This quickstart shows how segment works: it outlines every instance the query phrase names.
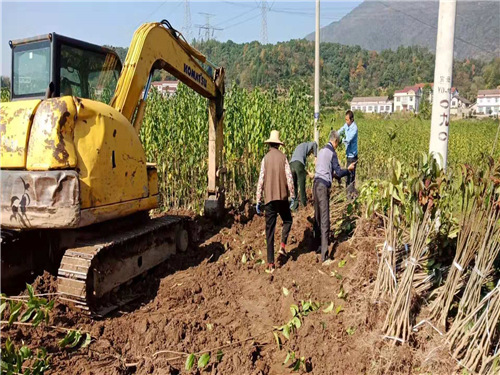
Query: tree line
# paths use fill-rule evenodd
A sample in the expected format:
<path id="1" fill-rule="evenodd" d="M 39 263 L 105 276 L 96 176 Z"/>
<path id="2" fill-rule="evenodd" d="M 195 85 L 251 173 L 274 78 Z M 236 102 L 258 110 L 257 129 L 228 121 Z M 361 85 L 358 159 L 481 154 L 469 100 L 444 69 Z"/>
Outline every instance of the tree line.
<path id="1" fill-rule="evenodd" d="M 394 91 L 418 83 L 432 83 L 434 75 L 435 55 L 425 47 L 414 46 L 400 47 L 396 50 L 385 50 L 381 52 L 369 51 L 358 46 L 348 46 L 335 43 L 321 43 L 320 57 L 321 75 L 321 95 L 322 105 L 331 106 L 344 106 L 355 96 L 371 96 L 386 95 L 392 98 Z M 194 41 L 194 46 L 218 64 L 227 68 L 226 75 L 229 83 L 233 83 L 248 89 L 256 87 L 275 89 L 284 91 L 297 84 L 309 87 L 312 95 L 314 72 L 314 43 L 303 38 L 280 43 L 263 45 L 256 41 L 248 43 L 220 42 L 215 40 L 203 41 Z M 454 60 L 453 85 L 458 88 L 460 95 L 474 102 L 479 89 L 495 88 L 500 85 L 500 56 L 488 61 L 477 59 Z M 124 61 L 127 48 L 114 48 Z M 166 77 L 165 73 L 156 72 L 153 80 L 160 80 Z"/>
<path id="2" fill-rule="evenodd" d="M 369 51 L 357 46 L 348 46 L 335 43 L 321 43 L 321 100 L 323 106 L 344 106 L 355 96 L 387 95 L 392 98 L 394 91 L 413 84 L 433 81 L 435 56 L 427 48 L 416 46 L 400 47 L 396 50 L 385 50 L 381 52 Z M 220 42 L 215 40 L 203 41 L 194 41 L 193 45 L 219 65 L 226 67 L 227 83 L 250 89 L 257 87 L 286 91 L 294 85 L 302 85 L 309 88 L 312 95 L 314 71 L 314 42 L 299 39 L 280 43 L 263 45 L 256 41 L 248 43 Z M 458 88 L 460 95 L 472 101 L 476 100 L 478 89 L 495 88 L 500 85 L 500 56 L 488 61 L 477 59 L 454 60 L 453 85 Z M 112 47 L 124 62 L 128 48 Z M 168 78 L 167 73 L 156 71 L 152 80 L 156 81 Z"/>

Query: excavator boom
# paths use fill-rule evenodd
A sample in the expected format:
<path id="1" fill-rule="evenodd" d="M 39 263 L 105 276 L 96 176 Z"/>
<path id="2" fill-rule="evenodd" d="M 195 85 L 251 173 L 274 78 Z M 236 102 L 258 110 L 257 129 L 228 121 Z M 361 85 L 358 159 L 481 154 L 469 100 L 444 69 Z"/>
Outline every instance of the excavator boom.
<path id="1" fill-rule="evenodd" d="M 196 59 L 205 60 L 205 56 L 183 41 L 180 36 L 168 23 L 149 23 L 141 26 L 135 33 L 127 54 L 123 68 L 111 105 L 131 121 L 148 78 L 152 73 L 154 69 L 164 69 L 204 97 L 215 100 L 220 89 L 216 84 L 214 78 L 210 77 Z"/>

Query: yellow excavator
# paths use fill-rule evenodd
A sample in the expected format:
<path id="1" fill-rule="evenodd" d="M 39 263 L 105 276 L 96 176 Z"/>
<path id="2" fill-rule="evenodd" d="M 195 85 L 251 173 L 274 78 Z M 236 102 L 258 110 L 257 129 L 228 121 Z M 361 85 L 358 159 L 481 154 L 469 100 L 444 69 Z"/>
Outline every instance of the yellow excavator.
<path id="1" fill-rule="evenodd" d="M 12 50 L 11 101 L 0 106 L 1 191 L 0 196 L 1 230 L 2 292 L 44 268 L 57 273 L 58 291 L 62 299 L 93 315 L 104 315 L 124 302 L 114 298 L 125 285 L 129 285 L 133 279 L 163 262 L 178 251 L 186 251 L 190 238 L 190 223 L 187 218 L 176 216 L 150 218 L 147 212 L 159 206 L 157 169 L 154 164 L 147 163 L 139 135 L 153 73 L 157 69 L 165 70 L 208 100 L 208 143 L 209 153 L 207 198 L 205 202 L 205 214 L 218 217 L 224 208 L 223 166 L 222 161 L 224 100 L 224 69 L 211 63 L 202 54 L 187 43 L 167 20 L 157 23 L 146 23 L 139 27 L 133 37 L 123 66 L 113 50 L 53 33 L 33 38 L 8 42 Z M 109 105 L 95 99 L 107 92 L 114 92 Z"/>

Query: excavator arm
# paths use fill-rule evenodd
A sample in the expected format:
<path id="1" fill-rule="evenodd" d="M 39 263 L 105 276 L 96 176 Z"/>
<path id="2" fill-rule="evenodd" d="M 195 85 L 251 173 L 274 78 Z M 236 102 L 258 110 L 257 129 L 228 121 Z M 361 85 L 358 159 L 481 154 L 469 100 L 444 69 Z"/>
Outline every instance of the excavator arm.
<path id="1" fill-rule="evenodd" d="M 141 97 L 143 91 L 148 89 L 148 83 L 154 69 L 164 69 L 185 84 L 204 97 L 209 98 L 209 133 L 208 197 L 205 206 L 205 213 L 216 216 L 220 213 L 224 205 L 224 192 L 222 175 L 225 171 L 222 167 L 223 123 L 224 68 L 215 68 L 214 78 L 208 74 L 198 61 L 206 62 L 206 57 L 188 44 L 176 30 L 172 28 L 166 20 L 159 23 L 148 23 L 141 26 L 135 33 L 129 48 L 125 62 L 111 104 L 114 108 L 120 112 L 133 123 L 135 129 L 139 133 L 145 108 L 145 102 Z"/>

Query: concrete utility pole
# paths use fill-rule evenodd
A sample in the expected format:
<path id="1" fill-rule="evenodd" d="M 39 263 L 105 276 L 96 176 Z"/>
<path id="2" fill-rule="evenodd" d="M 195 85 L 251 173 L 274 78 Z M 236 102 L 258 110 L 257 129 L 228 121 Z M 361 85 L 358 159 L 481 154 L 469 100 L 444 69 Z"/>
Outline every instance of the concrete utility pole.
<path id="1" fill-rule="evenodd" d="M 320 0 L 316 0 L 316 20 L 315 43 L 315 66 L 314 89 L 314 138 L 315 142 L 319 145 L 319 132 L 318 125 L 320 114 L 320 100 L 319 96 L 320 90 L 320 30 Z"/>
<path id="2" fill-rule="evenodd" d="M 453 60 L 454 40 L 456 9 L 456 4 L 457 0 L 440 0 L 437 38 L 433 95 L 433 102 L 431 124 L 430 146 L 429 152 L 433 154 L 441 167 L 445 169 L 447 164 L 450 112 Z"/>

